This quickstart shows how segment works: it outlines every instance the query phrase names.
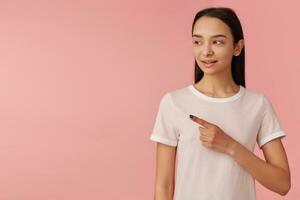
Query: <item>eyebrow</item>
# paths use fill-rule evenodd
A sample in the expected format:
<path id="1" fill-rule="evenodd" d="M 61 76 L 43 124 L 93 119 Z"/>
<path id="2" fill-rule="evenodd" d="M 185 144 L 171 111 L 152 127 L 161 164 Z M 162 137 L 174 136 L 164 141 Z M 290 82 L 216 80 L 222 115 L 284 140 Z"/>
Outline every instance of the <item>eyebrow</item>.
<path id="1" fill-rule="evenodd" d="M 222 34 L 218 34 L 216 35 L 211 36 L 211 38 L 222 37 L 228 38 L 224 35 Z M 202 35 L 194 34 L 193 33 L 192 37 L 204 38 L 203 37 Z"/>

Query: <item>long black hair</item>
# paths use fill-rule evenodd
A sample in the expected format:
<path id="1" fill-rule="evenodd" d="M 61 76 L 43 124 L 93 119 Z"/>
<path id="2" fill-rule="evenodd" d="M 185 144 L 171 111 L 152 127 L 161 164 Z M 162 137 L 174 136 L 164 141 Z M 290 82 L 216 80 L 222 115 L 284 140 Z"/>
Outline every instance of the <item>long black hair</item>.
<path id="1" fill-rule="evenodd" d="M 229 26 L 233 39 L 234 44 L 236 44 L 240 39 L 244 39 L 242 27 L 240 22 L 235 12 L 231 8 L 221 7 L 210 7 L 199 11 L 195 16 L 192 27 L 192 35 L 193 33 L 194 25 L 198 19 L 204 16 L 213 17 L 217 18 L 221 20 L 226 24 Z M 231 70 L 233 78 L 236 84 L 239 85 L 246 87 L 245 82 L 245 48 L 244 46 L 239 56 L 233 56 L 231 64 Z M 195 60 L 195 78 L 194 82 L 196 83 L 201 80 L 204 74 L 203 72 Z"/>

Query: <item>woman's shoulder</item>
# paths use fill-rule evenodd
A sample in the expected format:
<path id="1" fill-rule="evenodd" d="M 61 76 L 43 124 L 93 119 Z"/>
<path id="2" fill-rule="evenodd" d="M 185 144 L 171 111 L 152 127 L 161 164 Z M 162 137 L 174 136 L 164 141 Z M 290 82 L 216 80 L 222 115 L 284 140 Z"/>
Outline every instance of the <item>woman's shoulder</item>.
<path id="1" fill-rule="evenodd" d="M 167 97 L 171 97 L 173 98 L 177 96 L 183 96 L 187 91 L 190 86 L 191 85 L 184 85 L 186 86 L 174 87 L 165 91 L 163 95 L 165 98 L 165 96 Z"/>
<path id="2" fill-rule="evenodd" d="M 189 97 L 191 96 L 191 92 L 193 89 L 193 85 L 191 84 L 187 84 L 189 85 L 183 85 L 183 86 L 167 90 L 164 94 L 164 97 L 170 100 L 171 101 L 182 100 L 187 98 L 185 97 Z M 261 90 L 248 87 L 241 86 L 243 91 L 241 96 L 245 99 L 249 100 L 250 101 L 258 101 L 262 102 L 266 100 L 265 99 L 269 100 L 268 95 L 267 97 L 266 93 Z"/>
<path id="3" fill-rule="evenodd" d="M 245 93 L 244 98 L 248 100 L 245 102 L 250 102 L 256 105 L 261 105 L 258 107 L 262 108 L 267 107 L 271 105 L 272 105 L 272 101 L 268 94 L 266 92 L 260 91 L 256 89 L 256 90 L 250 88 L 246 88 L 248 89 L 245 89 Z"/>
<path id="4" fill-rule="evenodd" d="M 244 96 L 247 98 L 249 98 L 262 99 L 265 94 L 263 93 L 265 92 L 260 91 L 260 90 L 247 87 L 246 88 L 244 87 L 243 86 L 244 90 Z"/>

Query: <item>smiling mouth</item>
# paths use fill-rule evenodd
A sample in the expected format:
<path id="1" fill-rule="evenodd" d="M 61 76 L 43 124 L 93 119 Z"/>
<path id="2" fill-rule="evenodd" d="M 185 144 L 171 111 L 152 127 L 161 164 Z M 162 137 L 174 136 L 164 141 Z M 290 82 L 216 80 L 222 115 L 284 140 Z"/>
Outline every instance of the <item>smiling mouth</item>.
<path id="1" fill-rule="evenodd" d="M 209 68 L 213 67 L 214 63 L 218 62 L 216 61 L 200 61 L 202 62 L 204 67 L 207 68 Z"/>
<path id="2" fill-rule="evenodd" d="M 200 61 L 206 64 L 216 63 L 218 61 L 216 60 L 214 61 Z"/>

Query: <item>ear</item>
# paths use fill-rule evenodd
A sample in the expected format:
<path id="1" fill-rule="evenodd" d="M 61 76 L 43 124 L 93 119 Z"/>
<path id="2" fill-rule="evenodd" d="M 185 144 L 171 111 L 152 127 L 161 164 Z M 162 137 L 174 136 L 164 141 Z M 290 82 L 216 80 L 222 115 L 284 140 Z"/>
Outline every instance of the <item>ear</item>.
<path id="1" fill-rule="evenodd" d="M 244 39 L 239 40 L 235 45 L 234 50 L 234 56 L 239 56 L 244 46 Z"/>

